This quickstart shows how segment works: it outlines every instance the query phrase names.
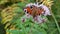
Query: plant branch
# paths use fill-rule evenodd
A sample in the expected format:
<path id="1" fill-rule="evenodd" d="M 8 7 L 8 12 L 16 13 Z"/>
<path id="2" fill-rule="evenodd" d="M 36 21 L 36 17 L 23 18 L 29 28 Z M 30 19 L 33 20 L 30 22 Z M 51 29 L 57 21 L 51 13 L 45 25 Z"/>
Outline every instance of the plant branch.
<path id="1" fill-rule="evenodd" d="M 60 31 L 58 23 L 53 13 L 52 14 L 52 10 L 51 12 L 52 16 L 55 22 L 59 32 L 60 34 Z"/>

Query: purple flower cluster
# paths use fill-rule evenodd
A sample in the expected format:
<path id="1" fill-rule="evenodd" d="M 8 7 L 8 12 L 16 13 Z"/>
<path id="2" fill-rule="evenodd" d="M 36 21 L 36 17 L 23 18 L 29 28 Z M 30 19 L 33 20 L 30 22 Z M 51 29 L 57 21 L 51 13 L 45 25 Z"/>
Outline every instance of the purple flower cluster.
<path id="1" fill-rule="evenodd" d="M 50 12 L 49 8 L 46 6 L 42 4 L 39 5 L 39 3 L 30 3 L 26 5 L 26 7 L 34 5 L 34 6 L 43 8 L 44 10 L 44 12 L 42 12 L 42 15 L 47 16 L 47 15 L 51 15 Z M 39 16 L 37 16 L 32 19 L 32 21 L 40 23 L 44 22 L 48 19 L 44 18 L 42 18 L 41 15 Z M 26 19 L 31 17 L 33 16 L 25 12 L 25 16 L 26 17 L 22 18 L 22 22 L 26 21 Z M 24 9 L 24 11 L 27 11 L 27 9 Z"/>

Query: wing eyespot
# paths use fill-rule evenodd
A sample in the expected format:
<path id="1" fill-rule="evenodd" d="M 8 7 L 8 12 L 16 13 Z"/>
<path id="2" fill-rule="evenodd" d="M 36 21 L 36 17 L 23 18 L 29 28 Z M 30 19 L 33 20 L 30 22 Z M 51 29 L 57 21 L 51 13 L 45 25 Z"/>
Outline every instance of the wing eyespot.
<path id="1" fill-rule="evenodd" d="M 34 7 L 30 6 L 31 9 Z"/>
<path id="2" fill-rule="evenodd" d="M 27 12 L 27 9 L 24 9 L 24 12 Z"/>

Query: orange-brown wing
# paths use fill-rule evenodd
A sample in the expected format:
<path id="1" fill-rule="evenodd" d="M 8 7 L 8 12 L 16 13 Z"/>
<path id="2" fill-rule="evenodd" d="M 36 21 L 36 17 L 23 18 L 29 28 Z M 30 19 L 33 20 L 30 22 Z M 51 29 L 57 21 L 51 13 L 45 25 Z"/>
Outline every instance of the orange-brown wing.
<path id="1" fill-rule="evenodd" d="M 27 13 L 32 14 L 31 8 L 29 7 L 25 8 L 27 9 Z"/>
<path id="2" fill-rule="evenodd" d="M 41 12 L 44 12 L 44 9 L 40 8 L 39 7 L 38 13 L 39 15 L 43 13 Z"/>

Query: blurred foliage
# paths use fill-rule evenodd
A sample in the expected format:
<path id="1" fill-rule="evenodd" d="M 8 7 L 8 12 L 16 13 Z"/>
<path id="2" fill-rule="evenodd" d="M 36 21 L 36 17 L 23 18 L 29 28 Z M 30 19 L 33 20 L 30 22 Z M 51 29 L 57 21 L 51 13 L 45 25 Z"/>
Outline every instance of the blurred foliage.
<path id="1" fill-rule="evenodd" d="M 60 34 L 60 31 L 57 31 L 60 29 L 58 29 L 56 24 L 54 20 L 54 17 L 50 16 L 45 17 L 48 19 L 47 22 L 39 24 L 35 23 L 32 21 L 31 22 L 32 18 L 28 19 L 27 20 L 27 21 L 23 23 L 21 21 L 21 17 L 23 17 L 24 13 L 23 9 L 25 6 L 27 4 L 31 2 L 33 3 L 37 1 L 38 0 L 0 0 L 0 34 Z M 46 0 L 45 1 L 44 1 L 45 5 L 49 6 L 48 5 L 51 7 L 48 7 L 52 9 L 51 10 L 54 15 L 58 25 L 60 28 L 60 11 L 59 13 L 60 9 L 60 0 L 52 0 L 54 1 L 52 6 L 50 6 L 51 4 L 50 3 L 46 4 L 46 1 L 45 3 Z M 40 2 L 41 2 L 41 1 L 40 0 Z M 49 1 L 47 1 L 47 2 L 48 2 Z"/>

